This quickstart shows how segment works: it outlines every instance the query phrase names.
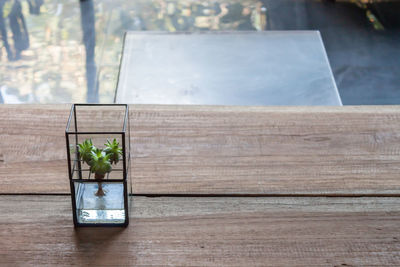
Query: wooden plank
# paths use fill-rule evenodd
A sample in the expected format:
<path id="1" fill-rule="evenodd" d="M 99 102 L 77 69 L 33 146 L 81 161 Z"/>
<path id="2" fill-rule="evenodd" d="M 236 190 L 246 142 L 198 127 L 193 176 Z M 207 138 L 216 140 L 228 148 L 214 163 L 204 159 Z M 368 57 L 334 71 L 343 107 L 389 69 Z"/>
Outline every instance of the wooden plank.
<path id="1" fill-rule="evenodd" d="M 133 181 L 134 191 L 140 193 L 192 193 L 287 194 L 318 193 L 316 194 L 400 193 L 400 107 L 250 107 L 166 106 L 134 106 L 132 115 L 133 135 Z"/>
<path id="2" fill-rule="evenodd" d="M 233 107 L 197 106 L 131 105 L 132 176 L 134 193 L 141 194 L 354 194 L 400 194 L 400 106 L 320 107 Z M 69 193 L 65 156 L 64 131 L 70 105 L 2 105 L 0 109 L 0 193 Z"/>
<path id="3" fill-rule="evenodd" d="M 68 170 L 66 158 L 65 131 L 71 105 L 63 104 L 65 105 L 0 105 L 0 193 L 69 193 Z"/>
<path id="4" fill-rule="evenodd" d="M 117 229 L 73 229 L 69 196 L 0 196 L 0 264 L 6 266 L 43 265 L 114 266 L 164 266 L 169 265 L 180 266 L 400 266 L 400 198 L 195 198 L 156 198 L 134 197 L 130 224 L 127 228 Z"/>

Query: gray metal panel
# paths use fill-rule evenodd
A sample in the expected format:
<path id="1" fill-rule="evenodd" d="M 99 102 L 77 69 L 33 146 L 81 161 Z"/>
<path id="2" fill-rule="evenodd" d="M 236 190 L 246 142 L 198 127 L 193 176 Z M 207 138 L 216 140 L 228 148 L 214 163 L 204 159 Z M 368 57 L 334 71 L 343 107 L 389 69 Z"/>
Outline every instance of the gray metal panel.
<path id="1" fill-rule="evenodd" d="M 253 105 L 342 105 L 321 37 L 318 31 L 268 31 L 270 32 L 188 33 L 163 33 L 129 32 L 126 36 L 116 96 L 116 103 L 167 104 Z"/>

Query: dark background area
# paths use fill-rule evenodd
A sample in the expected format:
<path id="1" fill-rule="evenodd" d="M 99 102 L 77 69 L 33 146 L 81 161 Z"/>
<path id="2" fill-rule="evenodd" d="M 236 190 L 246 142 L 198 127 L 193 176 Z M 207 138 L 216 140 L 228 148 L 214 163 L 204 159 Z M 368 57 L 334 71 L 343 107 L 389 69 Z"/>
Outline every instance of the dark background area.
<path id="1" fill-rule="evenodd" d="M 394 1 L 378 2 L 361 7 L 349 2 L 301 0 L 297 1 L 287 0 L 264 0 L 263 3 L 269 10 L 268 24 L 268 30 L 320 30 L 341 97 L 344 105 L 383 104 L 400 104 L 400 2 Z M 383 29 L 377 30 L 366 15 L 369 10 L 382 24 Z"/>

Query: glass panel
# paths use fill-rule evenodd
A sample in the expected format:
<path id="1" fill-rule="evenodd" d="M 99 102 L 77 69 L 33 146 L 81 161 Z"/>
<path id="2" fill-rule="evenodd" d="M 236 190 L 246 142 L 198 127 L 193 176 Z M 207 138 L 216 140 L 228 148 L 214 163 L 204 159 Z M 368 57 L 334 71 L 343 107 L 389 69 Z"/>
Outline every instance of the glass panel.
<path id="1" fill-rule="evenodd" d="M 209 0 L 116 0 L 112 1 L 100 0 L 33 0 L 25 1 L 19 0 L 7 1 L 1 0 L 0 7 L 0 103 L 52 103 L 91 102 L 112 103 L 114 98 L 125 31 L 147 31 L 190 32 L 219 31 L 320 30 L 341 96 L 344 104 L 400 104 L 400 60 L 400 49 L 398 49 L 400 42 L 400 1 L 394 0 L 228 0 L 221 1 Z M 242 72 L 237 78 L 249 85 L 242 89 L 248 95 L 243 101 L 252 97 L 252 84 L 257 78 L 251 73 Z M 252 47 L 245 46 L 246 57 L 255 65 L 263 61 Z M 196 85 L 181 90 L 189 94 L 197 90 Z M 217 69 L 215 76 L 232 71 Z M 153 77 L 160 76 L 155 71 L 151 70 Z M 234 64 L 243 64 L 240 57 Z M 267 92 L 263 96 L 268 97 Z"/>
<path id="2" fill-rule="evenodd" d="M 133 30 L 166 31 L 232 30 L 237 29 L 252 30 L 265 28 L 265 16 L 258 0 L 249 0 L 244 3 L 240 0 L 230 0 L 219 3 L 211 0 L 200 1 L 194 0 L 139 0 L 135 1 L 125 0 L 106 1 L 102 0 L 63 0 L 25 1 L 18 0 L 14 1 L 0 1 L 0 14 L 4 15 L 4 20 L 0 20 L 0 26 L 6 35 L 0 45 L 0 102 L 11 103 L 21 103 L 32 102 L 47 103 L 96 102 L 109 103 L 113 102 L 118 72 L 124 32 Z M 22 30 L 16 38 L 15 28 Z"/>
<path id="3" fill-rule="evenodd" d="M 102 106 L 87 106 L 75 105 L 76 113 L 76 123 L 78 132 L 122 132 L 124 128 L 126 110 L 125 106 L 112 105 L 108 106 L 100 105 Z M 74 129 L 70 128 L 70 131 L 74 131 Z"/>
<path id="4" fill-rule="evenodd" d="M 128 113 L 126 105 L 75 105 L 75 111 L 71 115 L 71 121 L 75 123 L 76 127 L 67 129 L 71 164 L 72 179 L 82 179 L 95 181 L 124 180 L 124 160 L 122 152 L 124 138 L 127 147 L 129 143 L 128 135 L 123 135 L 124 131 L 129 133 L 129 127 L 125 127 L 127 123 L 126 117 Z M 77 153 L 82 150 L 81 158 Z M 82 148 L 78 147 L 82 144 Z"/>
<path id="5" fill-rule="evenodd" d="M 78 144 L 81 144 L 87 140 L 91 140 L 94 146 L 99 149 L 104 150 L 108 141 L 112 143 L 114 139 L 119 143 L 119 147 L 122 148 L 122 134 L 108 135 L 96 134 L 88 135 L 84 135 L 78 134 Z M 111 165 L 112 169 L 103 179 L 123 179 L 123 158 L 120 154 L 118 163 L 113 161 Z M 91 167 L 85 161 L 81 160 L 82 176 L 83 179 L 93 179 L 95 178 L 93 173 L 89 173 Z M 76 170 L 79 170 L 78 165 Z"/>
<path id="6" fill-rule="evenodd" d="M 316 31 L 300 31 L 274 32 L 261 33 L 239 32 L 233 33 L 183 34 L 147 33 L 129 32 L 126 36 L 116 97 L 117 103 L 143 104 L 176 104 L 219 105 L 341 105 L 334 79 L 320 34 Z"/>
<path id="7" fill-rule="evenodd" d="M 75 187 L 77 214 L 78 223 L 116 223 L 120 224 L 125 222 L 124 197 L 123 183 L 108 183 L 104 182 L 100 184 L 96 183 L 87 183 L 75 182 Z M 104 195 L 99 194 L 99 190 L 103 190 Z"/>

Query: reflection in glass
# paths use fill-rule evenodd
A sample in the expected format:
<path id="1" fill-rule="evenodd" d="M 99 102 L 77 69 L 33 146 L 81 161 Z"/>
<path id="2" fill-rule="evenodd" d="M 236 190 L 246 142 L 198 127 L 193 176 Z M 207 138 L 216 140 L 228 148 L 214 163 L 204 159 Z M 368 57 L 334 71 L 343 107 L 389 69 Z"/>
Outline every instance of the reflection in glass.
<path id="1" fill-rule="evenodd" d="M 93 0 L 86 0 L 84 1 L 80 1 L 81 21 L 83 32 L 83 42 L 85 47 L 86 67 L 87 98 L 87 103 L 95 103 L 99 102 L 98 93 L 98 88 L 96 78 L 95 50 L 95 16 L 94 11 Z"/>
<path id="2" fill-rule="evenodd" d="M 98 183 L 83 183 L 75 182 L 77 215 L 77 219 L 79 223 L 124 223 L 125 221 L 124 199 L 123 190 L 123 184 L 119 183 L 102 183 L 103 190 L 106 194 L 100 197 L 95 195 L 98 189 Z"/>
<path id="3" fill-rule="evenodd" d="M 84 102 L 112 102 L 115 91 L 124 31 L 203 31 L 262 30 L 320 30 L 325 44 L 339 89 L 345 103 L 369 103 L 400 102 L 399 78 L 400 74 L 399 52 L 400 2 L 393 0 L 377 1 L 345 0 L 341 1 L 325 0 L 218 0 L 139 0 L 135 1 L 121 0 L 0 0 L 0 102 L 11 103 L 37 102 L 41 103 Z M 356 65 L 347 65 L 343 63 L 344 59 L 358 60 Z"/>
<path id="4" fill-rule="evenodd" d="M 37 102 L 44 103 L 97 102 L 108 103 L 113 101 L 119 66 L 124 31 L 137 30 L 168 31 L 237 30 L 263 30 L 265 26 L 265 9 L 258 0 L 250 0 L 245 3 L 239 0 L 219 1 L 186 1 L 142 0 L 136 1 L 118 0 L 114 1 L 72 0 L 0 0 L 0 30 L 2 42 L 0 49 L 0 102 L 11 103 L 20 103 Z"/>

